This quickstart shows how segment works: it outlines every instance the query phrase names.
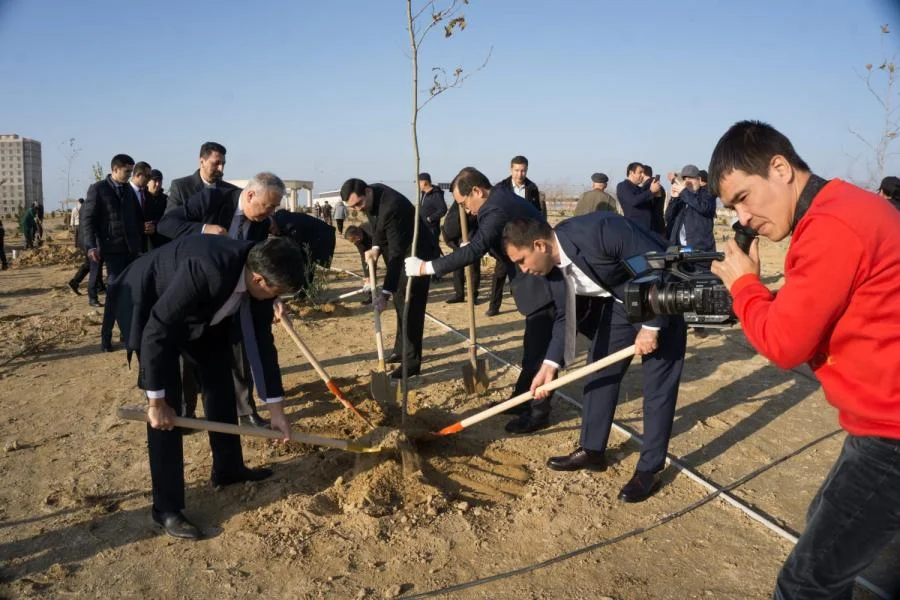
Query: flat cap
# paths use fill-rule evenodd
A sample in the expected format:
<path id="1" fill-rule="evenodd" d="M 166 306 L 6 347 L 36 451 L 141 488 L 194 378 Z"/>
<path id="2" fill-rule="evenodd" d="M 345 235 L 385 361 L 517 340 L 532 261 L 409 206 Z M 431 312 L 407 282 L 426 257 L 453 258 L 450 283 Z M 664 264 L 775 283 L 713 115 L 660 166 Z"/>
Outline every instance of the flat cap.
<path id="1" fill-rule="evenodd" d="M 689 163 L 688 165 L 684 166 L 680 173 L 680 177 L 684 177 L 699 178 L 700 173 L 698 167 Z"/>
<path id="2" fill-rule="evenodd" d="M 594 183 L 608 183 L 609 180 L 607 175 L 603 173 L 597 172 L 591 175 L 591 181 Z"/>

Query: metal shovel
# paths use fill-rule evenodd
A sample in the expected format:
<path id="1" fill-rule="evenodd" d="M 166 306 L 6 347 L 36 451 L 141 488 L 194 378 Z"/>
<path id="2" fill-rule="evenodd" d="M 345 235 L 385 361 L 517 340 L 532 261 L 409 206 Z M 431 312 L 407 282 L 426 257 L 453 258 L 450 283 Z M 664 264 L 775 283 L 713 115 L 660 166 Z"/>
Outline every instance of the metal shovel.
<path id="1" fill-rule="evenodd" d="M 487 358 L 477 358 L 477 349 L 474 295 L 474 267 L 470 265 L 465 268 L 467 300 L 469 319 L 469 360 L 462 368 L 463 384 L 467 394 L 477 393 L 481 394 L 486 392 L 489 384 Z M 467 216 L 462 205 L 458 205 L 460 216 L 460 222 L 463 244 L 468 243 L 469 239 L 468 233 Z"/>
<path id="2" fill-rule="evenodd" d="M 376 292 L 375 279 L 375 264 L 373 260 L 368 260 L 369 279 L 372 296 L 376 345 L 378 356 L 378 371 L 370 371 L 371 381 L 371 396 L 384 407 L 396 404 L 398 396 L 397 387 L 393 386 L 390 377 L 387 372 L 384 353 L 384 347 L 381 324 L 380 313 L 376 306 L 375 297 Z"/>

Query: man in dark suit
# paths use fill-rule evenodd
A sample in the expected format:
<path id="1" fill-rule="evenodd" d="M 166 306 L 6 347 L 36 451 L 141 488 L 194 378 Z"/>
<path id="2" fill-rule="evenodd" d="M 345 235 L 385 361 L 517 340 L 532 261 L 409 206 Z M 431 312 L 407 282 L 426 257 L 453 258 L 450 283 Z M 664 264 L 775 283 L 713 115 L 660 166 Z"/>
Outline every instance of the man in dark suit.
<path id="1" fill-rule="evenodd" d="M 507 255 L 502 243 L 502 233 L 505 223 L 514 218 L 534 219 L 544 222 L 543 216 L 532 204 L 503 186 L 492 187 L 486 176 L 473 167 L 465 167 L 454 180 L 452 191 L 455 200 L 469 213 L 477 216 L 478 227 L 469 244 L 432 262 L 424 262 L 418 258 L 406 259 L 406 274 L 421 276 L 435 274 L 442 275 L 475 263 L 489 252 L 499 264 L 503 264 L 508 275 L 511 292 L 519 311 L 526 317 L 523 344 L 522 370 L 516 384 L 513 396 L 526 392 L 539 369 L 552 336 L 552 329 L 556 316 L 554 295 L 561 302 L 565 301 L 564 290 L 547 279 L 518 271 Z M 505 426 L 509 433 L 530 433 L 549 426 L 550 403 L 549 398 L 532 401 L 529 406 L 517 407 L 518 416 Z"/>
<path id="2" fill-rule="evenodd" d="M 327 268 L 331 265 L 336 243 L 335 228 L 312 216 L 301 212 L 293 213 L 285 209 L 278 209 L 269 219 L 269 231 L 271 235 L 285 236 L 291 239 L 307 252 L 309 265 L 315 264 Z"/>
<path id="3" fill-rule="evenodd" d="M 547 214 L 546 205 L 541 199 L 539 190 L 535 183 L 527 178 L 529 163 L 526 157 L 520 155 L 512 158 L 510 165 L 510 176 L 497 183 L 497 187 L 510 191 L 523 198 L 538 210 L 546 220 Z M 492 275 L 489 307 L 485 314 L 490 317 L 498 315 L 501 307 L 504 287 L 508 278 L 505 265 L 502 261 L 496 261 Z"/>
<path id="4" fill-rule="evenodd" d="M 439 187 L 433 186 L 430 174 L 426 172 L 421 172 L 418 177 L 418 184 L 421 197 L 421 211 L 426 224 L 428 225 L 428 229 L 433 238 L 435 246 L 439 248 L 440 230 L 441 220 L 447 212 L 447 206 L 444 197 L 444 193 Z"/>
<path id="5" fill-rule="evenodd" d="M 113 157 L 111 164 L 111 174 L 90 186 L 85 197 L 85 202 L 81 210 L 80 221 L 83 229 L 82 242 L 90 260 L 98 262 L 102 259 L 105 263 L 109 282 L 113 281 L 141 252 L 144 226 L 138 199 L 128 182 L 135 163 L 129 155 L 120 154 Z M 101 350 L 111 351 L 112 322 L 105 319 L 101 328 Z M 91 270 L 89 289 L 97 289 L 99 272 Z M 92 305 L 99 305 L 95 300 Z"/>
<path id="6" fill-rule="evenodd" d="M 634 324 L 628 321 L 622 301 L 625 282 L 631 278 L 623 262 L 626 258 L 665 249 L 658 237 L 622 217 L 608 213 L 594 213 L 563 221 L 553 230 L 546 222 L 536 219 L 515 219 L 506 224 L 503 235 L 507 253 L 521 271 L 549 277 L 562 275 L 566 290 L 566 301 L 557 305 L 556 321 L 544 364 L 531 384 L 532 390 L 555 379 L 559 366 L 571 366 L 574 355 L 576 331 L 580 331 L 592 340 L 589 361 L 593 362 L 632 344 L 636 345 L 635 356 L 642 356 L 644 442 L 635 473 L 618 497 L 625 502 L 641 502 L 659 487 L 658 473 L 664 468 L 685 353 L 686 329 L 681 316 L 656 317 L 644 323 Z M 549 458 L 548 465 L 551 469 L 565 471 L 588 469 L 603 471 L 606 467 L 604 455 L 618 399 L 620 383 L 629 364 L 630 358 L 594 373 L 585 385 L 580 446 L 569 455 Z"/>
<path id="7" fill-rule="evenodd" d="M 462 241 L 462 235 L 459 205 L 454 201 L 449 210 L 442 227 L 444 239 L 448 246 L 454 251 L 458 250 Z M 466 291 L 465 268 L 455 270 L 452 274 L 454 296 L 445 301 L 450 304 L 466 302 Z M 472 265 L 474 278 L 473 284 L 475 300 L 477 304 L 481 277 L 481 261 L 479 260 Z M 477 228 L 477 219 L 474 215 L 466 213 L 466 220 L 468 228 L 469 239 L 473 238 Z"/>
<path id="8" fill-rule="evenodd" d="M 672 196 L 665 212 L 666 236 L 671 244 L 689 246 L 694 250 L 705 252 L 715 251 L 714 224 L 716 209 L 716 202 L 706 186 L 701 186 L 700 171 L 695 165 L 687 165 L 680 171 L 680 179 L 671 176 Z M 709 268 L 708 262 L 704 267 Z"/>
<path id="9" fill-rule="evenodd" d="M 165 212 L 169 196 L 163 192 L 163 174 L 158 169 L 151 169 L 144 196 L 143 212 L 145 221 L 144 226 L 145 237 L 147 244 L 147 251 L 165 244 L 169 239 L 158 232 L 157 227 Z"/>
<path id="10" fill-rule="evenodd" d="M 275 238 L 258 244 L 215 236 L 189 236 L 170 243 L 136 260 L 109 286 L 106 313 L 115 313 L 123 325 L 123 338 L 128 352 L 137 351 L 140 366 L 137 386 L 146 392 L 148 403 L 148 445 L 153 496 L 152 518 L 172 536 L 197 540 L 201 533 L 185 516 L 182 432 L 173 426 L 173 417 L 182 414 L 178 356 L 182 354 L 196 366 L 204 392 L 205 413 L 209 420 L 236 424 L 234 387 L 221 370 L 231 361 L 230 338 L 235 327 L 240 330 L 247 343 L 258 392 L 270 409 L 272 427 L 290 438 L 290 427 L 282 409 L 283 389 L 272 330 L 273 298 L 298 289 L 297 264 L 305 259 L 301 249 L 287 239 Z M 273 473 L 268 469 L 250 469 L 244 466 L 239 436 L 210 432 L 209 439 L 212 452 L 212 484 L 219 486 L 264 479 Z"/>
<path id="11" fill-rule="evenodd" d="M 191 175 L 179 178 L 173 180 L 170 186 L 166 213 L 182 205 L 185 200 L 205 188 L 219 188 L 226 191 L 239 188 L 223 180 L 224 172 L 226 149 L 223 145 L 215 142 L 207 142 L 201 145 L 198 170 Z"/>
<path id="12" fill-rule="evenodd" d="M 633 162 L 628 165 L 625 179 L 617 185 L 617 197 L 625 217 L 633 221 L 647 231 L 653 231 L 653 215 L 655 195 L 662 189 L 657 178 L 645 178 L 643 163 Z"/>
<path id="13" fill-rule="evenodd" d="M 243 190 L 233 186 L 229 188 L 212 188 L 204 186 L 201 190 L 185 200 L 183 204 L 166 212 L 158 227 L 160 233 L 172 239 L 194 234 L 222 235 L 233 239 L 259 241 L 266 239 L 269 231 L 268 217 L 279 207 L 285 192 L 283 181 L 272 173 L 264 172 L 256 175 Z M 237 411 L 240 423 L 261 427 L 267 424 L 258 414 L 253 400 L 251 373 L 247 365 L 240 336 L 234 336 L 234 363 L 233 376 L 237 399 Z M 197 398 L 185 398 L 188 414 L 192 414 Z"/>
<path id="14" fill-rule="evenodd" d="M 655 233 L 661 236 L 665 236 L 665 221 L 664 217 L 666 201 L 666 190 L 660 185 L 659 190 L 653 193 L 651 200 L 651 217 L 650 230 Z M 643 164 L 643 180 L 642 185 L 649 187 L 649 181 L 654 179 L 653 169 L 650 165 Z"/>
<path id="15" fill-rule="evenodd" d="M 397 329 L 393 353 L 387 360 L 394 363 L 406 362 L 408 376 L 419 375 L 421 367 L 425 312 L 430 284 L 430 278 L 418 278 L 413 281 L 405 331 L 402 324 L 406 282 L 403 260 L 411 255 L 416 212 L 411 202 L 397 191 L 383 184 L 366 184 L 362 179 L 350 178 L 341 187 L 341 197 L 350 209 L 365 212 L 373 229 L 373 247 L 365 254 L 372 257 L 376 263 L 379 256 L 383 255 L 387 267 L 382 286 L 382 293 L 375 297 L 376 309 L 383 312 L 388 301 L 393 298 L 397 319 Z M 420 215 L 420 227 L 415 254 L 429 258 L 438 256 L 438 250 Z M 391 373 L 391 378 L 400 379 L 402 375 L 402 365 Z M 402 355 L 404 334 L 406 338 L 406 357 Z"/>

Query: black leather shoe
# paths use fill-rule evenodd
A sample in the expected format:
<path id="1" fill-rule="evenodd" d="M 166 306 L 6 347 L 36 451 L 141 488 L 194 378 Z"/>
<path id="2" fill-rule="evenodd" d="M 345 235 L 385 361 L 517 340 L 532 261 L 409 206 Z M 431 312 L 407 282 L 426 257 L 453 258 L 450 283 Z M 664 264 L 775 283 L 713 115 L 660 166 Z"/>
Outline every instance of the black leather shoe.
<path id="1" fill-rule="evenodd" d="M 421 365 L 410 365 L 407 372 L 408 377 L 418 376 L 421 371 Z M 400 380 L 402 377 L 402 365 L 391 372 L 390 375 L 391 379 Z"/>
<path id="2" fill-rule="evenodd" d="M 491 308 L 489 308 L 485 313 L 486 316 L 490 317 L 495 316 L 499 314 L 499 310 Z"/>
<path id="3" fill-rule="evenodd" d="M 621 501 L 632 503 L 641 502 L 645 500 L 655 493 L 660 488 L 660 482 L 658 474 L 648 471 L 636 471 L 629 481 L 621 490 L 618 497 Z"/>
<path id="4" fill-rule="evenodd" d="M 257 414 L 253 413 L 249 415 L 239 416 L 238 421 L 240 425 L 253 426 L 253 427 L 264 428 L 268 427 L 269 423 L 268 421 Z"/>
<path id="5" fill-rule="evenodd" d="M 184 539 L 197 540 L 201 539 L 202 535 L 199 529 L 188 520 L 180 511 L 172 512 L 161 512 L 153 508 L 152 511 L 152 519 L 165 530 L 167 534 L 173 537 Z"/>
<path id="6" fill-rule="evenodd" d="M 391 355 L 387 357 L 386 362 L 389 363 L 401 363 L 402 359 L 401 355 L 393 351 Z"/>
<path id="7" fill-rule="evenodd" d="M 110 339 L 103 339 L 102 337 L 100 346 L 102 352 L 112 352 L 113 348 L 112 343 Z"/>
<path id="8" fill-rule="evenodd" d="M 528 411 L 520 415 L 506 424 L 505 429 L 508 433 L 515 434 L 525 434 L 532 433 L 545 428 L 549 427 L 549 416 L 545 415 L 538 417 L 534 417 Z"/>
<path id="9" fill-rule="evenodd" d="M 465 298 L 455 297 L 453 297 L 445 301 L 445 303 L 450 304 L 462 303 L 466 301 Z"/>
<path id="10" fill-rule="evenodd" d="M 254 482 L 266 479 L 273 475 L 273 471 L 268 468 L 256 468 L 254 469 L 243 467 L 238 472 L 221 476 L 213 475 L 211 479 L 213 486 L 226 486 L 249 481 Z"/>
<path id="11" fill-rule="evenodd" d="M 68 286 L 75 294 L 80 296 L 82 294 L 80 293 L 78 284 L 74 281 L 68 281 Z"/>
<path id="12" fill-rule="evenodd" d="M 585 449 L 579 446 L 575 451 L 565 456 L 555 456 L 547 460 L 547 466 L 551 469 L 559 471 L 574 471 L 584 469 L 601 472 L 607 469 L 604 453 Z"/>
<path id="13" fill-rule="evenodd" d="M 99 302 L 99 300 L 95 299 L 90 299 L 89 302 L 89 306 L 94 307 L 103 307 L 103 303 Z"/>

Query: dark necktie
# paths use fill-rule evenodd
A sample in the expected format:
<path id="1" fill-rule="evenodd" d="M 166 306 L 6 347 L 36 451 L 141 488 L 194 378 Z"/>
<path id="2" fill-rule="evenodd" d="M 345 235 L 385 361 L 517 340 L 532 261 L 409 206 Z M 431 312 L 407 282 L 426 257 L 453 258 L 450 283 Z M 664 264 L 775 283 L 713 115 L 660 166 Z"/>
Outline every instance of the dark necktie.
<path id="1" fill-rule="evenodd" d="M 244 224 L 247 218 L 242 214 L 238 216 L 238 222 L 236 236 L 236 240 L 245 240 L 244 229 Z"/>
<path id="2" fill-rule="evenodd" d="M 145 212 L 145 201 L 144 190 L 142 189 L 138 189 L 138 196 L 141 209 L 143 215 Z"/>

